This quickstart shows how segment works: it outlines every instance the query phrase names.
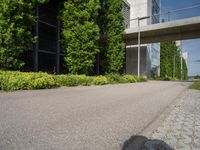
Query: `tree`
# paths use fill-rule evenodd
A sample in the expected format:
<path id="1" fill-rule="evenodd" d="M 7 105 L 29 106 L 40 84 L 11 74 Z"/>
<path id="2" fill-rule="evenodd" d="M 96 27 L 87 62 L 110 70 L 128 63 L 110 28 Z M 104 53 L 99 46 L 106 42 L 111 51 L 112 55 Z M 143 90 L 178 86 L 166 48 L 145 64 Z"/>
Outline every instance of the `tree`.
<path id="1" fill-rule="evenodd" d="M 167 77 L 172 78 L 174 77 L 178 79 L 181 79 L 181 57 L 180 52 L 177 47 L 175 42 L 173 41 L 171 42 L 162 42 L 161 44 L 160 61 L 160 76 L 162 77 L 164 77 L 169 76 Z M 185 78 L 187 75 L 187 65 L 186 67 L 184 60 L 183 62 Z M 175 73 L 174 71 L 175 68 Z M 175 61 L 175 65 L 174 63 Z"/>
<path id="2" fill-rule="evenodd" d="M 89 74 L 92 70 L 94 66 L 95 58 L 96 55 L 99 51 L 98 47 L 99 33 L 99 28 L 96 22 L 97 16 L 98 16 L 99 2 L 98 0 L 69 0 L 64 3 L 64 8 L 62 12 L 63 29 L 62 34 L 63 32 L 63 46 L 65 50 L 66 54 L 65 60 L 67 64 L 70 73 L 75 74 Z"/>
<path id="3" fill-rule="evenodd" d="M 183 79 L 186 80 L 188 79 L 188 70 L 187 65 L 185 59 L 183 59 Z"/>
<path id="4" fill-rule="evenodd" d="M 30 49 L 32 45 L 36 40 L 36 38 L 31 31 L 34 24 L 37 18 L 36 17 L 34 12 L 34 8 L 35 4 L 39 3 L 43 3 L 46 1 L 44 0 L 11 0 L 13 1 L 7 0 L 1 0 L 0 5 L 0 68 L 3 69 L 10 69 L 14 70 L 19 69 L 24 65 L 24 61 L 20 60 L 20 55 L 26 50 Z"/>
<path id="5" fill-rule="evenodd" d="M 108 73 L 117 73 L 123 66 L 123 64 L 125 56 L 125 45 L 123 41 L 123 33 L 125 28 L 124 25 L 124 18 L 122 12 L 122 0 L 101 0 L 101 9 L 99 12 L 99 26 L 101 30 L 101 34 L 102 34 L 104 38 L 104 42 L 103 45 L 100 45 L 101 49 L 101 53 L 103 58 L 102 63 L 103 71 L 107 72 Z"/>

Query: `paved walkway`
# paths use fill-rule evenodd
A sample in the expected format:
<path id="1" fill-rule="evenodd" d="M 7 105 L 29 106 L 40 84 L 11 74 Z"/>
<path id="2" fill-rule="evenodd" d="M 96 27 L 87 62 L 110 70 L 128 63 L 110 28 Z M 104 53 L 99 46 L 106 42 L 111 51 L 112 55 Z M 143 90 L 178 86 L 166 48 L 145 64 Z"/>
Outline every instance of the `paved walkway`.
<path id="1" fill-rule="evenodd" d="M 48 90 L 22 91 L 10 93 L 0 93 L 0 150 L 67 150 L 120 150 L 125 141 L 130 138 L 130 136 L 138 134 L 156 118 L 187 88 L 190 83 L 186 82 L 152 82 L 132 84 L 111 85 L 101 86 L 62 88 Z"/>
<path id="2" fill-rule="evenodd" d="M 180 100 L 175 106 L 175 108 L 171 111 L 170 115 L 166 118 L 162 124 L 157 130 L 152 133 L 151 139 L 157 139 L 165 141 L 168 144 L 176 150 L 200 150 L 200 91 L 194 90 L 187 90 L 183 95 Z"/>

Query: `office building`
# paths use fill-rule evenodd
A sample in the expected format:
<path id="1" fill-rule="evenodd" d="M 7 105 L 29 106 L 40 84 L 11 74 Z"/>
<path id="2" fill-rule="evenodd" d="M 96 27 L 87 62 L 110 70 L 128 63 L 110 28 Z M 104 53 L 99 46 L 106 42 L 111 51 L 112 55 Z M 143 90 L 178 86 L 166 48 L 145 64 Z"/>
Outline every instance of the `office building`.
<path id="1" fill-rule="evenodd" d="M 26 64 L 23 70 L 24 71 L 43 71 L 53 73 L 66 73 L 67 71 L 67 66 L 65 61 L 64 60 L 65 55 L 64 51 L 61 46 L 61 28 L 62 24 L 59 19 L 59 15 L 60 11 L 62 8 L 63 2 L 66 0 L 49 0 L 49 2 L 42 5 L 37 5 L 36 8 L 36 16 L 38 16 L 38 20 L 34 28 L 34 34 L 38 37 L 38 41 L 33 47 L 31 50 L 24 52 L 23 56 L 22 56 Z M 125 27 L 128 28 L 130 27 L 130 6 L 127 0 L 123 0 L 123 7 L 122 11 L 124 15 L 125 21 Z M 95 68 L 94 70 L 99 70 Z"/>
<path id="2" fill-rule="evenodd" d="M 150 17 L 149 18 L 141 20 L 140 21 L 140 27 L 145 26 L 151 24 L 159 23 L 160 19 L 159 15 L 160 11 L 161 3 L 160 5 L 160 0 L 128 0 L 128 1 L 130 5 L 130 28 L 138 28 L 138 18 L 146 17 Z M 152 43 L 154 44 L 149 44 L 141 45 L 140 69 L 140 74 L 145 75 L 149 77 L 155 76 L 160 74 L 160 44 L 158 43 Z M 126 48 L 126 73 L 131 74 L 137 74 L 138 72 L 138 47 L 137 45 L 133 45 Z"/>

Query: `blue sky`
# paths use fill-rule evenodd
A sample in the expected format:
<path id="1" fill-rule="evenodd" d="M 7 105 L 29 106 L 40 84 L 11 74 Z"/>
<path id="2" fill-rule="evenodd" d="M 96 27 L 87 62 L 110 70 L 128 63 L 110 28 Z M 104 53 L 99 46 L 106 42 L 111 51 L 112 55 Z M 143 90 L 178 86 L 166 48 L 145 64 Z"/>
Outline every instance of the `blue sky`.
<path id="1" fill-rule="evenodd" d="M 186 50 L 189 54 L 189 65 L 188 67 L 189 71 L 189 75 L 200 75 L 200 39 L 195 39 L 193 40 L 186 40 L 182 41 L 182 50 L 184 53 Z M 161 0 L 161 4 L 162 12 L 183 8 L 195 5 L 195 4 L 199 4 L 200 6 L 200 0 Z M 186 10 L 176 14 L 175 16 L 179 18 L 186 17 L 196 16 L 199 15 L 200 17 L 200 7 L 192 9 L 189 10 Z"/>

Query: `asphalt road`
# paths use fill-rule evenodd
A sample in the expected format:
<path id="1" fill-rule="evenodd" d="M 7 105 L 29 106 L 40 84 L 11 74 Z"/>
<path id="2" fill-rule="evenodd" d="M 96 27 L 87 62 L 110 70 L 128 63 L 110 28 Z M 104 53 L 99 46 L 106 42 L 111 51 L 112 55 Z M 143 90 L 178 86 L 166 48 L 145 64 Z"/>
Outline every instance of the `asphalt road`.
<path id="1" fill-rule="evenodd" d="M 124 142 L 129 139 L 132 135 L 138 134 L 154 120 L 168 106 L 186 89 L 189 83 L 181 82 L 156 82 L 152 81 L 147 83 L 128 84 L 100 86 L 63 88 L 48 90 L 28 91 L 24 91 L 9 93 L 0 93 L 0 150 L 116 150 L 120 150 Z"/>

